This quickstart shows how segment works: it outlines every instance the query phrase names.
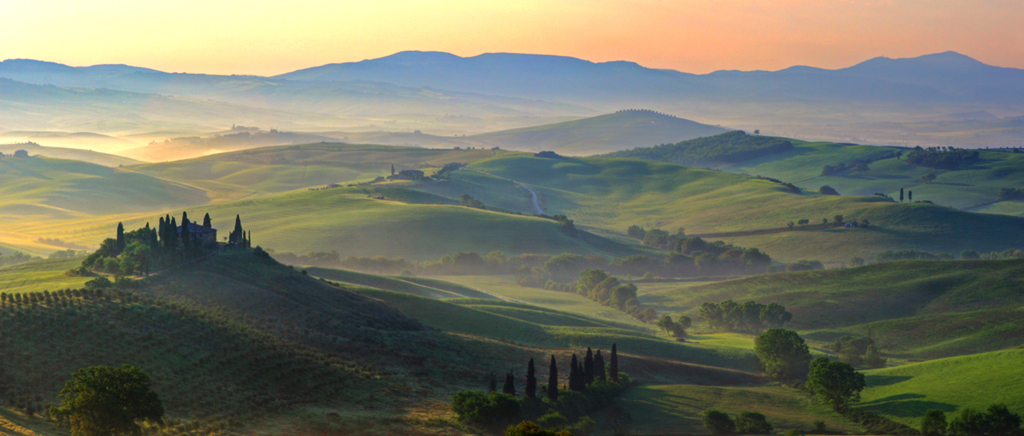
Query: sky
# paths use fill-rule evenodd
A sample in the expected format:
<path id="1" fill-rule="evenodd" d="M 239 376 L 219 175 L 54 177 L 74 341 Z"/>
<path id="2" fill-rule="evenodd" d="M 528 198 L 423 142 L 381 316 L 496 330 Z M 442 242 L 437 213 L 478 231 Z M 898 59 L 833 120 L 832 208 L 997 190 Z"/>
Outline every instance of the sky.
<path id="1" fill-rule="evenodd" d="M 777 70 L 797 64 L 839 69 L 877 56 L 908 57 L 953 50 L 992 65 L 1024 68 L 1024 0 L 503 0 L 287 0 L 88 0 L 1 0 L 0 11 L 0 59 L 25 58 L 57 62 L 77 66 L 120 63 L 172 72 L 273 75 L 324 64 L 376 58 L 406 50 L 434 50 L 469 56 L 490 52 L 536 53 L 577 57 L 597 62 L 627 59 L 648 67 L 703 73 L 719 70 Z"/>

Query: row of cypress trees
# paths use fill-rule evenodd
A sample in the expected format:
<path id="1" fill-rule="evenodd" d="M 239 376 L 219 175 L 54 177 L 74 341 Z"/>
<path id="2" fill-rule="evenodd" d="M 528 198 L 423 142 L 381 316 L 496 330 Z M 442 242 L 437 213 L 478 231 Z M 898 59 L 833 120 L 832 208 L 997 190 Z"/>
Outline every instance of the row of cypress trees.
<path id="1" fill-rule="evenodd" d="M 619 382 L 619 370 L 616 344 L 613 344 L 611 350 L 607 367 L 600 349 L 595 353 L 588 347 L 586 354 L 581 363 L 576 354 L 572 355 L 569 371 L 568 389 L 579 392 L 584 391 L 588 385 L 592 384 L 596 381 L 604 382 L 610 379 L 615 382 Z M 559 371 L 555 357 L 553 354 L 550 360 L 548 380 L 546 395 L 553 402 L 558 400 L 558 392 L 559 388 L 558 377 Z M 531 358 L 528 363 L 526 377 L 525 396 L 532 399 L 536 398 L 537 380 L 534 359 Z M 513 370 L 506 373 L 502 393 L 516 396 L 515 382 Z"/>

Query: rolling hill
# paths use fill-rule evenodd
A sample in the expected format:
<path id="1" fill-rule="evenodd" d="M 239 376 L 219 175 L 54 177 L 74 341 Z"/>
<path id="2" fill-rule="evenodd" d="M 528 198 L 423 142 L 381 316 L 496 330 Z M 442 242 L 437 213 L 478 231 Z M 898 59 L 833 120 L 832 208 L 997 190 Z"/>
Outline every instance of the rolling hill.
<path id="1" fill-rule="evenodd" d="M 213 199 L 236 199 L 255 194 L 276 193 L 302 188 L 316 187 L 389 175 L 392 164 L 398 170 L 439 168 L 448 163 L 468 162 L 499 153 L 491 150 L 448 150 L 390 146 L 319 143 L 312 144 L 269 147 L 218 154 L 199 158 L 131 167 L 133 170 L 159 177 L 194 184 L 208 190 Z"/>
<path id="2" fill-rule="evenodd" d="M 582 155 L 616 151 L 632 147 L 679 141 L 698 137 L 715 135 L 725 132 L 724 128 L 702 124 L 673 116 L 648 110 L 622 110 L 611 114 L 560 123 L 495 132 L 472 136 L 471 138 L 493 146 L 509 149 L 535 151 L 552 150 L 561 154 Z"/>
<path id="3" fill-rule="evenodd" d="M 871 411 L 911 426 L 919 426 L 920 420 L 928 410 L 942 410 L 949 419 L 961 410 L 968 407 L 983 411 L 993 404 L 1006 404 L 1012 413 L 1024 413 L 1024 398 L 1019 394 L 1024 387 L 1024 368 L 1019 364 L 1024 357 L 1024 350 L 1017 349 L 943 359 L 865 372 L 868 386 L 862 393 L 862 402 L 857 407 Z"/>
<path id="4" fill-rule="evenodd" d="M 202 190 L 180 183 L 173 182 L 122 168 L 112 168 L 92 163 L 44 157 L 0 158 L 0 192 L 0 214 L 6 222 L 51 219 L 65 219 L 104 215 L 163 210 L 167 208 L 207 203 L 208 198 Z"/>
<path id="5" fill-rule="evenodd" d="M 26 150 L 30 155 L 82 161 L 112 167 L 142 163 L 124 156 L 93 151 L 92 148 L 103 149 L 111 148 L 112 144 L 118 142 L 119 138 L 84 132 L 73 133 L 63 132 L 37 132 L 12 131 L 0 133 L 0 139 L 18 141 L 14 143 L 0 144 L 0 153 L 11 154 L 17 150 Z M 133 142 L 123 141 L 125 147 L 135 146 Z M 37 141 L 48 145 L 40 145 Z M 70 147 L 60 147 L 65 145 Z"/>
<path id="6" fill-rule="evenodd" d="M 748 135 L 742 130 L 701 138 L 682 141 L 674 144 L 665 144 L 652 147 L 639 147 L 607 154 L 603 157 L 639 158 L 699 167 L 717 167 L 792 150 L 793 146 L 792 141 L 783 139 Z"/>
<path id="7" fill-rule="evenodd" d="M 999 251 L 1024 245 L 1015 228 L 1022 222 L 1017 217 L 971 213 L 925 203 L 896 203 L 888 198 L 876 196 L 832 196 L 806 192 L 796 193 L 779 183 L 750 176 L 635 159 L 609 158 L 549 159 L 518 155 L 502 155 L 474 162 L 468 168 L 498 178 L 523 183 L 538 191 L 547 214 L 565 214 L 580 224 L 620 232 L 633 225 L 672 231 L 684 226 L 687 234 L 714 240 L 719 239 L 745 247 L 757 247 L 785 263 L 808 258 L 835 263 L 844 262 L 855 256 L 870 258 L 885 250 L 914 249 L 936 252 L 958 253 L 962 250 Z M 786 222 L 807 219 L 813 224 L 825 219 L 832 221 L 836 215 L 872 223 L 868 228 L 786 229 Z M 477 197 L 486 204 L 491 201 L 485 196 Z M 453 174 L 454 181 L 466 169 Z M 485 180 L 474 176 L 474 182 Z"/>
<path id="8" fill-rule="evenodd" d="M 642 302 L 670 312 L 681 312 L 696 316 L 698 306 L 704 302 L 717 302 L 727 299 L 738 301 L 754 300 L 763 303 L 775 302 L 784 305 L 794 315 L 789 327 L 798 329 L 811 339 L 830 342 L 843 335 L 872 336 L 885 353 L 904 358 L 936 358 L 992 351 L 1024 345 L 1024 322 L 1021 314 L 1024 309 L 1024 298 L 1015 285 L 1024 275 L 1024 260 L 996 261 L 905 261 L 885 263 L 850 269 L 774 274 L 707 284 L 699 284 L 653 291 L 640 296 Z"/>

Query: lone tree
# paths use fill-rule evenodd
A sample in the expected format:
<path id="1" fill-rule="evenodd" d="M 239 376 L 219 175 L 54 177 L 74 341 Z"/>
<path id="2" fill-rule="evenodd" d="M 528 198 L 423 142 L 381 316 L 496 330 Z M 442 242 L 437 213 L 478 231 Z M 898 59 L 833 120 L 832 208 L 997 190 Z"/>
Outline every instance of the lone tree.
<path id="1" fill-rule="evenodd" d="M 921 179 L 927 183 L 930 183 L 934 181 L 937 177 L 934 173 L 929 172 L 922 176 Z"/>
<path id="2" fill-rule="evenodd" d="M 618 369 L 617 348 L 615 343 L 613 343 L 609 363 L 609 375 L 613 381 L 618 382 L 619 380 L 618 373 Z"/>
<path id="3" fill-rule="evenodd" d="M 831 361 L 826 357 L 819 357 L 811 363 L 807 386 L 817 394 L 823 403 L 838 411 L 843 409 L 848 403 L 860 401 L 860 391 L 866 387 L 865 378 L 848 363 L 836 361 Z"/>
<path id="4" fill-rule="evenodd" d="M 736 432 L 736 423 L 725 413 L 714 409 L 705 411 L 702 421 L 705 428 L 710 432 L 717 435 L 724 434 L 730 434 Z"/>
<path id="5" fill-rule="evenodd" d="M 119 253 L 123 252 L 126 246 L 126 241 L 124 233 L 124 229 L 123 225 L 120 221 L 117 226 L 116 232 L 117 252 Z"/>
<path id="6" fill-rule="evenodd" d="M 904 188 L 900 188 L 899 200 L 901 204 L 902 203 L 904 199 Z"/>
<path id="7" fill-rule="evenodd" d="M 161 422 L 164 412 L 162 404 L 156 393 L 151 390 L 150 377 L 145 373 L 132 365 L 124 365 L 120 367 L 91 367 L 79 369 L 65 385 L 59 395 L 61 402 L 61 407 L 51 407 L 50 414 L 63 424 L 69 426 L 73 435 L 78 436 L 137 435 L 141 434 L 140 421 Z"/>
<path id="8" fill-rule="evenodd" d="M 535 372 L 534 358 L 531 358 L 528 363 L 527 373 L 526 377 L 525 396 L 528 398 L 532 399 L 536 398 L 536 390 L 537 382 Z"/>
<path id="9" fill-rule="evenodd" d="M 553 402 L 557 401 L 558 397 L 558 370 L 555 358 L 552 354 L 550 362 L 549 375 L 548 380 L 547 397 Z"/>
<path id="10" fill-rule="evenodd" d="M 945 435 L 948 427 L 946 416 L 942 410 L 929 410 L 922 419 L 920 432 L 924 436 L 940 436 Z"/>
<path id="11" fill-rule="evenodd" d="M 811 358 L 809 348 L 796 332 L 783 329 L 770 329 L 755 339 L 755 351 L 767 376 L 777 380 L 790 380 L 801 379 L 806 376 Z"/>

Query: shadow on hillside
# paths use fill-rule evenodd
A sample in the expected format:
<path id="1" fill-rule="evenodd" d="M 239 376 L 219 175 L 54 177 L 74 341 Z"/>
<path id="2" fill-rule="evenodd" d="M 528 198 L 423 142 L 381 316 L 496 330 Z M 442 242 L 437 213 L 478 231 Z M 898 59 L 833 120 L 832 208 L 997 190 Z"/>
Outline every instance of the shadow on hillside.
<path id="1" fill-rule="evenodd" d="M 920 394 L 900 394 L 860 404 L 858 408 L 883 415 L 887 415 L 905 418 L 923 416 L 928 410 L 940 410 L 946 413 L 956 412 L 958 406 L 951 404 L 932 401 L 915 400 L 919 398 L 925 398 Z"/>
<path id="2" fill-rule="evenodd" d="M 869 375 L 864 377 L 865 379 L 867 386 L 872 387 L 888 386 L 905 381 L 910 380 L 912 376 L 895 376 L 873 375 Z"/>

